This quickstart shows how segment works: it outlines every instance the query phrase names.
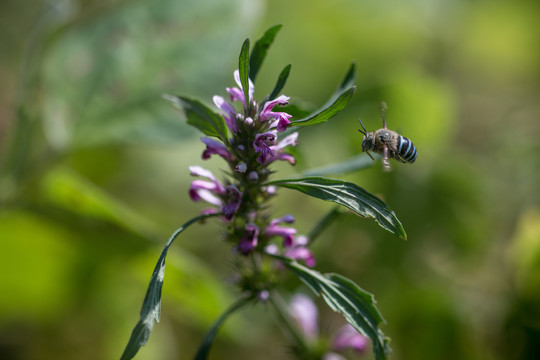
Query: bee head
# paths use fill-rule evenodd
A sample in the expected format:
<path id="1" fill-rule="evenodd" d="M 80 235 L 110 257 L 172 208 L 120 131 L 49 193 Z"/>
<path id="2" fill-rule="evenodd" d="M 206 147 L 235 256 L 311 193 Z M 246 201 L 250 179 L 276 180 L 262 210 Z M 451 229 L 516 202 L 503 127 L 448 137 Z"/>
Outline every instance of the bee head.
<path id="1" fill-rule="evenodd" d="M 357 130 L 360 132 L 364 135 L 361 146 L 362 147 L 362 151 L 366 151 L 367 148 L 368 150 L 368 145 L 372 140 L 373 133 L 368 133 L 366 129 L 361 120 L 360 118 L 359 121 L 360 125 L 361 123 L 362 129 Z"/>
<path id="2" fill-rule="evenodd" d="M 372 132 L 369 132 L 365 133 L 363 138 L 362 140 L 361 147 L 364 152 L 371 149 L 373 143 L 374 137 L 373 139 L 373 134 Z"/>

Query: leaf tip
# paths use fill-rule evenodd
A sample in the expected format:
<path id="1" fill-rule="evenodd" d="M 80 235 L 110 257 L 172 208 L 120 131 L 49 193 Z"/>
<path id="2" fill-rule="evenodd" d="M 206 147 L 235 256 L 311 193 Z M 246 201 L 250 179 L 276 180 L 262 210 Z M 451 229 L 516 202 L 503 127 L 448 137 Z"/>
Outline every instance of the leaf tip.
<path id="1" fill-rule="evenodd" d="M 181 107 L 181 102 L 178 96 L 173 95 L 165 93 L 166 94 L 162 94 L 162 97 L 163 99 L 168 101 L 173 105 L 177 107 Z"/>
<path id="2" fill-rule="evenodd" d="M 250 44 L 250 39 L 248 38 L 246 38 L 242 45 L 242 51 L 245 47 L 245 49 L 249 50 Z"/>
<path id="3" fill-rule="evenodd" d="M 404 240 L 406 241 L 408 240 L 407 235 L 404 229 L 402 228 L 404 227 L 401 227 L 399 237 Z"/>

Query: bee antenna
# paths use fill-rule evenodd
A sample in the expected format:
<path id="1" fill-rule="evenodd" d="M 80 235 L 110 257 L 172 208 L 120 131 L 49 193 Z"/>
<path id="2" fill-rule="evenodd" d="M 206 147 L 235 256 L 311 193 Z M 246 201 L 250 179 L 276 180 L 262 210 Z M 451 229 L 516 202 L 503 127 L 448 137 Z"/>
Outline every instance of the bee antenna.
<path id="1" fill-rule="evenodd" d="M 361 125 L 363 129 L 363 131 L 359 129 L 360 132 L 365 135 L 367 134 L 367 131 L 365 127 L 360 118 L 359 117 L 359 122 Z"/>
<path id="2" fill-rule="evenodd" d="M 379 107 L 381 115 L 381 117 L 383 124 L 383 128 L 387 129 L 386 121 L 386 117 L 387 105 L 385 102 L 381 102 Z"/>

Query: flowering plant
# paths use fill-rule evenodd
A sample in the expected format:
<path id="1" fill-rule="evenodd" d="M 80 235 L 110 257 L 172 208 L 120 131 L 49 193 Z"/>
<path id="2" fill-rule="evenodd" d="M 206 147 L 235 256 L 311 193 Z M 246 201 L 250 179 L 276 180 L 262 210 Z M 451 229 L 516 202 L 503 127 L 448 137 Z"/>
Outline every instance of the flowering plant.
<path id="1" fill-rule="evenodd" d="M 337 208 L 332 209 L 308 236 L 300 235 L 291 225 L 295 219 L 289 213 L 273 219 L 269 212 L 268 200 L 276 195 L 278 187 L 297 190 L 307 195 L 344 206 L 360 216 L 373 218 L 385 229 L 402 238 L 406 238 L 402 225 L 385 203 L 359 186 L 345 181 L 318 176 L 272 180 L 270 166 L 276 161 L 286 161 L 294 166 L 296 159 L 287 150 L 297 145 L 298 135 L 297 129 L 326 121 L 344 108 L 354 92 L 355 69 L 352 65 L 340 86 L 324 107 L 300 119 L 296 119 L 285 110 L 291 98 L 280 94 L 289 75 L 290 65 L 284 68 L 273 91 L 258 103 L 254 98 L 254 81 L 267 52 L 281 26 L 271 27 L 255 45 L 250 55 L 250 39 L 244 41 L 239 58 L 239 68 L 233 73 L 237 87 L 226 88 L 230 101 L 217 95 L 212 98 L 219 113 L 198 100 L 185 96 L 165 96 L 183 111 L 189 123 L 206 135 L 200 139 L 206 147 L 202 154 L 202 159 L 207 159 L 214 155 L 220 156 L 228 165 L 227 176 L 220 181 L 212 172 L 199 166 L 190 166 L 190 174 L 198 178 L 191 183 L 189 193 L 193 202 L 203 201 L 211 205 L 174 232 L 165 245 L 151 278 L 138 322 L 121 358 L 130 360 L 147 341 L 154 325 L 154 320 L 159 321 L 162 285 L 164 277 L 165 261 L 169 247 L 180 233 L 192 224 L 211 217 L 218 218 L 223 224 L 226 241 L 230 243 L 235 254 L 239 274 L 237 284 L 241 292 L 240 298 L 218 319 L 201 344 L 195 359 L 206 359 L 217 331 L 226 318 L 247 304 L 255 303 L 270 304 L 278 313 L 295 340 L 300 358 L 321 358 L 323 353 L 339 356 L 329 351 L 350 347 L 359 349 L 359 339 L 365 336 L 371 339 L 373 350 L 377 359 L 385 359 L 390 351 L 387 339 L 377 326 L 384 320 L 375 306 L 373 296 L 363 290 L 350 280 L 338 274 L 322 274 L 313 269 L 316 261 L 308 245 L 339 212 Z M 313 333 L 298 331 L 307 317 L 300 319 L 297 311 L 287 311 L 277 292 L 281 276 L 287 270 L 294 274 L 316 294 L 321 296 L 332 309 L 342 314 L 350 325 L 336 339 L 335 346 L 327 352 L 316 351 L 309 338 Z M 348 162 L 341 166 L 355 167 Z"/>

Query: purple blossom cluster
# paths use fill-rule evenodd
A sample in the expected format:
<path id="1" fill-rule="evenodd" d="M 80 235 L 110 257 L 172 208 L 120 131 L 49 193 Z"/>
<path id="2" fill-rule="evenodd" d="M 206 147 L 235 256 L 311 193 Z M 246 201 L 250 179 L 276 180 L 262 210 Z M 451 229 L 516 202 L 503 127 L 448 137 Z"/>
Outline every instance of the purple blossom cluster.
<path id="1" fill-rule="evenodd" d="M 229 95 L 229 101 L 218 95 L 213 96 L 214 105 L 219 109 L 228 129 L 229 139 L 221 139 L 206 137 L 200 138 L 206 147 L 202 154 L 202 159 L 207 160 L 213 155 L 218 155 L 226 161 L 230 169 L 229 176 L 222 182 L 210 171 L 198 166 L 190 166 L 190 174 L 200 178 L 192 181 L 189 191 L 192 201 L 203 201 L 213 206 L 204 210 L 203 214 L 220 213 L 224 222 L 228 224 L 228 240 L 233 241 L 237 252 L 246 255 L 257 251 L 281 255 L 305 262 L 307 266 L 315 266 L 315 259 L 307 246 L 309 241 L 305 236 L 297 235 L 297 230 L 289 225 L 295 221 L 291 214 L 270 220 L 261 210 L 265 202 L 276 193 L 275 187 L 264 185 L 271 173 L 267 167 L 275 161 L 286 161 L 292 165 L 296 163 L 295 158 L 285 150 L 297 144 L 298 132 L 282 136 L 290 123 L 291 114 L 281 111 L 273 111 L 276 107 L 288 105 L 290 97 L 281 95 L 260 105 L 253 99 L 254 85 L 250 79 L 246 100 L 240 79 L 239 71 L 235 70 L 234 77 L 237 87 L 225 88 Z M 281 238 L 281 247 L 269 241 L 275 238 Z"/>
<path id="2" fill-rule="evenodd" d="M 376 359 L 385 359 L 390 352 L 388 340 L 380 330 L 373 331 L 383 320 L 371 296 L 352 281 L 338 274 L 322 274 L 312 269 L 317 261 L 308 247 L 313 240 L 340 212 L 336 209 L 331 210 L 313 229 L 309 238 L 299 233 L 294 226 L 295 217 L 287 213 L 275 215 L 270 212 L 269 202 L 276 194 L 276 188 L 281 187 L 297 190 L 309 196 L 344 206 L 360 216 L 375 218 L 382 227 L 403 238 L 407 238 L 400 222 L 386 204 L 354 183 L 318 176 L 273 180 L 271 166 L 275 161 L 283 161 L 294 166 L 297 162 L 291 151 L 298 141 L 298 133 L 289 127 L 309 126 L 324 122 L 343 109 L 354 93 L 355 65 L 351 66 L 340 86 L 324 107 L 295 121 L 287 111 L 290 97 L 278 94 L 284 86 L 292 65 L 287 65 L 281 72 L 272 93 L 259 102 L 255 101 L 253 84 L 268 49 L 281 25 L 277 25 L 267 30 L 251 51 L 249 38 L 243 43 L 234 77 L 237 86 L 225 88 L 229 97 L 213 96 L 214 109 L 193 97 L 181 95 L 164 97 L 184 112 L 187 122 L 202 132 L 202 160 L 213 158 L 225 161 L 228 167 L 218 175 L 198 165 L 189 166 L 189 170 L 193 178 L 188 192 L 192 201 L 205 203 L 202 213 L 187 221 L 169 237 L 153 271 L 137 324 L 134 328 L 121 359 L 130 360 L 147 341 L 155 323 L 159 318 L 166 257 L 173 242 L 187 227 L 210 218 L 221 221 L 223 238 L 233 250 L 232 265 L 235 271 L 229 279 L 237 288 L 240 298 L 221 315 L 204 338 L 197 352 L 196 358 L 207 358 L 218 329 L 229 316 L 250 304 L 262 303 L 275 310 L 294 344 L 291 349 L 298 359 L 344 360 L 343 354 L 363 353 L 369 342 L 363 334 L 370 335 Z M 295 275 L 350 323 L 326 338 L 319 333 L 317 308 L 311 299 L 303 295 L 294 296 L 289 306 L 282 300 L 279 289 L 282 279 L 285 274 Z"/>

